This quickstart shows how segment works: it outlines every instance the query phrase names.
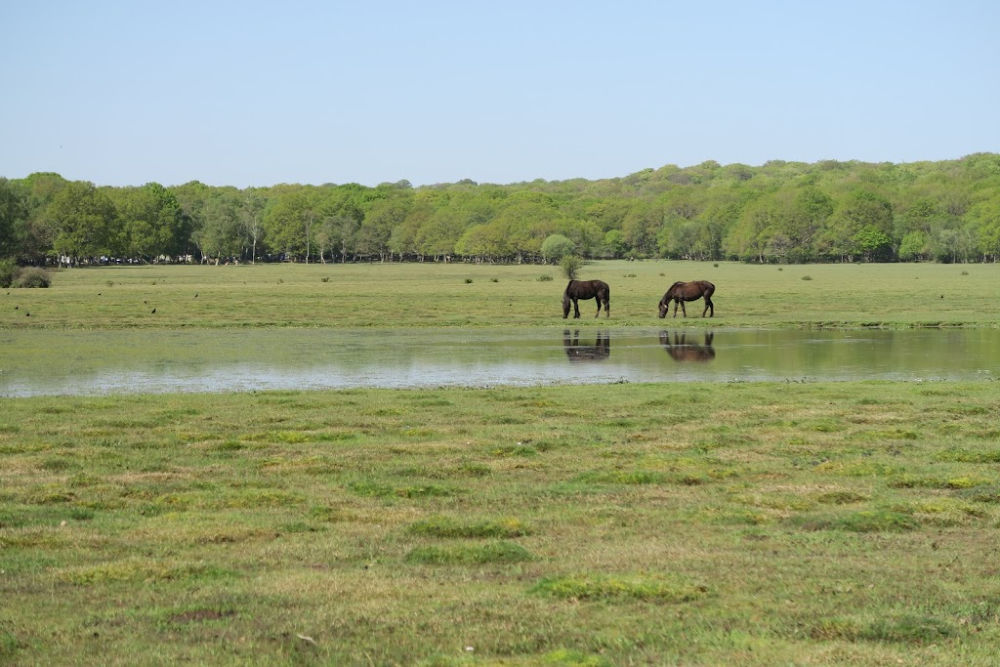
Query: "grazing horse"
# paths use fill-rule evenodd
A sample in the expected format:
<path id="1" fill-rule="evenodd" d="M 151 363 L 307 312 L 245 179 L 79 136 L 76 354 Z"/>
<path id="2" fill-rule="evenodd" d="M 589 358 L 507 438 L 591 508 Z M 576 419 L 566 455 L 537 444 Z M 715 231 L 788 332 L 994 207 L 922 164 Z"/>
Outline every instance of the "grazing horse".
<path id="1" fill-rule="evenodd" d="M 580 344 L 580 330 L 575 330 L 571 336 L 570 329 L 565 329 L 563 341 L 564 348 L 570 363 L 594 361 L 602 361 L 608 359 L 610 354 L 610 333 L 606 331 L 598 331 L 594 345 Z"/>
<path id="2" fill-rule="evenodd" d="M 609 310 L 610 290 L 608 284 L 599 280 L 582 281 L 576 280 L 570 280 L 564 292 L 563 301 L 564 320 L 569 315 L 571 302 L 575 312 L 574 318 L 580 318 L 580 311 L 577 303 L 578 299 L 587 300 L 593 298 L 597 300 L 597 312 L 595 316 L 599 318 L 602 302 L 605 310 L 606 317 L 609 317 Z"/>
<path id="3" fill-rule="evenodd" d="M 672 342 L 668 331 L 661 331 L 659 335 L 660 341 L 671 358 L 678 362 L 706 362 L 715 359 L 715 351 L 713 347 L 714 332 L 709 331 L 704 334 L 704 345 L 686 342 L 686 333 L 675 333 Z"/>
<path id="4" fill-rule="evenodd" d="M 659 302 L 659 317 L 664 319 L 669 309 L 670 302 L 674 301 L 674 317 L 676 317 L 677 308 L 680 304 L 684 317 L 686 317 L 686 309 L 683 302 L 696 300 L 703 297 L 705 302 L 705 308 L 701 317 L 705 317 L 705 313 L 711 311 L 710 317 L 714 317 L 714 305 L 711 298 L 715 290 L 715 285 L 707 281 L 699 281 L 683 282 L 677 281 L 670 287 Z"/>

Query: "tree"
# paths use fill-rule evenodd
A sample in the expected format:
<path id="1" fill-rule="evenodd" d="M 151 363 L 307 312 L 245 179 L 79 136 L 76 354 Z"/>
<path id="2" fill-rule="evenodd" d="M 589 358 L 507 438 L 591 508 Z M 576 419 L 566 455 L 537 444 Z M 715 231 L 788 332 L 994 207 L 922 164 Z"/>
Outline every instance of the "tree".
<path id="1" fill-rule="evenodd" d="M 973 229 L 977 239 L 977 248 L 983 260 L 997 262 L 1000 258 L 1000 194 L 995 191 L 992 196 L 974 205 L 967 214 L 967 225 Z"/>
<path id="2" fill-rule="evenodd" d="M 887 234 L 871 225 L 867 225 L 856 234 L 854 239 L 857 247 L 863 254 L 866 261 L 870 262 L 879 261 L 886 261 L 892 258 L 892 240 Z"/>
<path id="3" fill-rule="evenodd" d="M 410 208 L 411 200 L 408 194 L 401 196 L 390 196 L 378 199 L 371 202 L 355 234 L 355 249 L 358 254 L 368 256 L 378 256 L 382 262 L 391 251 L 389 245 L 394 229 L 405 221 Z"/>
<path id="4" fill-rule="evenodd" d="M 19 249 L 19 243 L 16 237 L 18 230 L 23 229 L 28 216 L 28 203 L 27 194 L 21 186 L 4 178 L 0 178 L 0 259 L 16 255 Z"/>
<path id="5" fill-rule="evenodd" d="M 315 219 L 315 205 L 311 190 L 301 186 L 283 186 L 280 190 L 272 191 L 272 199 L 264 214 L 264 223 L 269 244 L 272 249 L 284 253 L 288 258 L 305 257 L 308 263 L 308 256 L 311 251 L 311 238 L 312 224 Z"/>
<path id="6" fill-rule="evenodd" d="M 926 233 L 920 230 L 914 230 L 906 234 L 901 241 L 898 253 L 900 260 L 905 261 L 920 261 L 926 259 L 931 253 L 930 241 Z"/>
<path id="7" fill-rule="evenodd" d="M 557 234 L 574 243 L 574 252 L 582 257 L 656 256 L 705 260 L 727 257 L 758 262 L 781 262 L 883 260 L 1000 261 L 1000 234 L 995 193 L 1000 191 L 1000 154 L 979 154 L 959 160 L 902 164 L 823 161 L 813 164 L 773 161 L 759 167 L 706 162 L 694 167 L 646 169 L 618 178 L 490 185 L 469 181 L 415 188 L 405 180 L 370 188 L 358 184 L 278 185 L 262 189 L 212 188 L 196 181 L 169 189 L 154 183 L 141 187 L 95 188 L 114 208 L 98 243 L 103 252 L 149 257 L 197 252 L 215 257 L 282 252 L 308 260 L 365 256 L 394 259 L 442 258 L 454 253 L 481 261 L 551 261 L 545 240 Z M 26 197 L 26 210 L 0 220 L 0 252 L 16 255 L 19 261 L 39 262 L 55 255 L 55 238 L 61 233 L 60 247 L 93 247 L 94 234 L 78 236 L 73 229 L 95 225 L 68 220 L 53 203 L 71 184 L 56 173 L 38 173 L 6 183 L 1 199 L 14 187 Z M 229 193 L 239 194 L 238 207 L 230 208 Z M 232 210 L 236 210 L 239 229 L 232 228 Z"/>
<path id="8" fill-rule="evenodd" d="M 198 248 L 203 260 L 214 259 L 217 265 L 223 258 L 238 258 L 242 255 L 247 239 L 241 220 L 241 209 L 243 205 L 243 197 L 238 191 L 220 190 L 203 204 L 201 213 L 202 224 L 192 235 L 192 240 Z"/>
<path id="9" fill-rule="evenodd" d="M 554 233 L 563 223 L 564 219 L 555 201 L 548 195 L 528 191 L 507 198 L 494 217 L 488 224 L 495 239 L 493 245 L 499 259 L 512 259 L 519 263 L 527 258 L 532 260 L 541 256 L 541 244 L 548 235 Z"/>
<path id="10" fill-rule="evenodd" d="M 768 230 L 773 228 L 777 223 L 777 210 L 771 198 L 762 198 L 748 204 L 728 231 L 723 242 L 724 249 L 727 254 L 745 261 L 765 262 L 768 246 Z"/>
<path id="11" fill-rule="evenodd" d="M 826 225 L 835 208 L 833 199 L 823 191 L 813 186 L 807 186 L 797 193 L 788 208 L 787 215 L 783 218 L 784 230 L 790 241 L 791 246 L 788 255 L 790 261 L 803 262 L 814 259 L 816 241 L 821 231 Z"/>
<path id="12" fill-rule="evenodd" d="M 583 219 L 566 219 L 564 223 L 560 225 L 559 232 L 573 242 L 577 253 L 583 257 L 593 257 L 601 252 L 603 239 L 605 234 L 595 222 Z"/>
<path id="13" fill-rule="evenodd" d="M 118 201 L 119 232 L 118 247 L 125 256 L 148 260 L 160 255 L 176 256 L 187 254 L 191 230 L 190 218 L 185 216 L 174 194 L 158 183 L 149 183 L 140 188 L 128 188 L 117 191 Z"/>
<path id="14" fill-rule="evenodd" d="M 567 237 L 561 234 L 551 234 L 543 242 L 541 248 L 543 263 L 547 263 L 551 261 L 558 264 L 565 256 L 573 254 L 575 247 L 575 243 Z"/>
<path id="15" fill-rule="evenodd" d="M 419 226 L 414 237 L 414 244 L 417 251 L 421 256 L 444 257 L 450 256 L 454 251 L 457 242 L 466 228 L 466 217 L 462 211 L 456 207 L 448 206 L 437 210 Z"/>
<path id="16" fill-rule="evenodd" d="M 93 259 L 110 253 L 111 241 L 116 219 L 115 207 L 110 199 L 90 182 L 70 182 L 56 194 L 46 213 L 57 231 L 53 244 L 54 250 L 66 259 L 71 266 L 85 258 Z"/>
<path id="17" fill-rule="evenodd" d="M 621 229 L 625 242 L 633 253 L 643 257 L 655 256 L 656 251 L 656 240 L 660 229 L 664 222 L 663 210 L 648 202 L 639 200 L 630 209 L 623 220 Z"/>
<path id="18" fill-rule="evenodd" d="M 605 234 L 602 243 L 603 250 L 602 252 L 604 256 L 612 259 L 624 257 L 628 248 L 624 235 L 620 229 L 612 229 Z"/>
<path id="19" fill-rule="evenodd" d="M 264 235 L 263 215 L 266 205 L 266 201 L 255 188 L 248 188 L 243 199 L 239 213 L 241 227 L 250 239 L 251 249 L 251 263 L 254 264 L 257 256 L 257 245 Z"/>
<path id="20" fill-rule="evenodd" d="M 44 262 L 46 258 L 54 253 L 53 245 L 57 230 L 51 217 L 47 215 L 47 210 L 57 194 L 69 183 L 58 174 L 47 172 L 35 172 L 21 182 L 28 198 L 28 207 L 27 218 L 16 235 L 19 246 L 18 255 L 25 261 L 37 263 Z"/>

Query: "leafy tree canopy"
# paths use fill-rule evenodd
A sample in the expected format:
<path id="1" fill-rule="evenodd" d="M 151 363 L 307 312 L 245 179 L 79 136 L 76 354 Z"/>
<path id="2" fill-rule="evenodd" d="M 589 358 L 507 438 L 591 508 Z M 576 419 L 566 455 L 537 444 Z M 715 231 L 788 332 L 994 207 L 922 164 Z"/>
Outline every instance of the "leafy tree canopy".
<path id="1" fill-rule="evenodd" d="M 999 261 L 1000 252 L 1000 155 L 982 152 L 958 160 L 901 164 L 825 161 L 812 164 L 774 160 L 758 167 L 709 161 L 687 168 L 668 165 L 610 179 L 524 182 L 510 185 L 480 184 L 470 180 L 415 188 L 407 180 L 376 186 L 282 184 L 261 188 L 212 187 L 194 180 L 171 188 L 153 182 L 140 187 L 111 188 L 65 179 L 54 173 L 35 173 L 21 179 L 0 179 L 0 255 L 28 262 L 160 261 L 181 258 L 215 262 L 278 259 L 297 261 L 411 260 L 504 262 L 555 261 L 571 252 L 582 257 L 657 257 L 758 262 L 851 261 Z"/>

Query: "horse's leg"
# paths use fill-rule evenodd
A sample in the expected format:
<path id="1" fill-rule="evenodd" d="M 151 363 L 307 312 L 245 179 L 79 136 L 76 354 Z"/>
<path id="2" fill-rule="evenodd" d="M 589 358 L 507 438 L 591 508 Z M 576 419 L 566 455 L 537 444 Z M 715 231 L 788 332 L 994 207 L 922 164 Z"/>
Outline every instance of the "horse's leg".
<path id="1" fill-rule="evenodd" d="M 703 312 L 703 317 L 705 317 L 705 313 L 711 310 L 711 314 L 710 317 L 714 317 L 714 305 L 710 297 L 706 295 L 704 298 L 705 300 L 705 308 Z"/>
<path id="2" fill-rule="evenodd" d="M 681 302 L 677 299 L 675 299 L 674 302 L 674 311 L 673 316 L 675 319 L 677 315 L 678 305 Z"/>
<path id="3" fill-rule="evenodd" d="M 606 318 L 609 318 L 610 314 L 609 312 L 610 310 L 610 298 L 609 294 L 605 296 L 604 303 Z"/>
<path id="4" fill-rule="evenodd" d="M 580 318 L 580 313 L 578 303 L 578 299 L 573 297 L 572 302 L 573 300 L 574 312 L 574 319 Z"/>
<path id="5" fill-rule="evenodd" d="M 597 309 L 596 311 L 595 318 L 599 317 L 601 311 L 601 307 L 602 303 L 600 295 L 595 295 L 595 300 Z"/>
<path id="6" fill-rule="evenodd" d="M 680 302 L 681 307 L 684 319 L 685 317 L 686 319 L 686 309 L 684 300 L 682 299 Z"/>

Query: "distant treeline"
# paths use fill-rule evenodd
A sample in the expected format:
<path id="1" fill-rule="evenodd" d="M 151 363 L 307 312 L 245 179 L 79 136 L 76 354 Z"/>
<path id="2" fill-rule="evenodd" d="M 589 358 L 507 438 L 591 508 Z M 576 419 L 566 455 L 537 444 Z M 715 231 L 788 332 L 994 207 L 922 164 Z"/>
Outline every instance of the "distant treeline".
<path id="1" fill-rule="evenodd" d="M 899 164 L 826 161 L 810 164 L 775 160 L 758 167 L 710 162 L 687 168 L 667 166 L 606 180 L 537 181 L 505 185 L 480 184 L 470 181 L 414 188 L 407 181 L 370 187 L 358 185 L 277 185 L 257 188 L 213 187 L 195 181 L 177 186 L 108 187 L 64 179 L 55 173 L 36 173 L 22 179 L 0 179 L 0 255 L 24 264 L 190 261 L 202 262 L 307 261 L 313 262 L 410 261 L 540 262 L 557 260 L 568 252 L 586 258 L 667 258 L 771 263 L 885 261 L 996 262 L 1000 256 L 1000 154 L 979 153 L 958 160 Z"/>

